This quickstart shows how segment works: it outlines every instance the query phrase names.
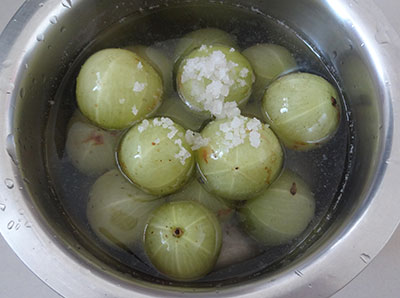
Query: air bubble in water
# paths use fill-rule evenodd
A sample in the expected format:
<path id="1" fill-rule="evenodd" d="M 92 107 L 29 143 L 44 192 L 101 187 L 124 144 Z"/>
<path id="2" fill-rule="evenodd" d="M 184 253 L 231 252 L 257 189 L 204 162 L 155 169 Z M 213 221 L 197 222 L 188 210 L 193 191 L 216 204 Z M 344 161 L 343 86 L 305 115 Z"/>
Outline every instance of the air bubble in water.
<path id="1" fill-rule="evenodd" d="M 5 184 L 8 189 L 13 189 L 14 187 L 14 183 L 12 179 L 8 178 L 7 177 L 4 181 Z"/>
<path id="2" fill-rule="evenodd" d="M 50 23 L 53 24 L 57 24 L 58 20 L 57 16 L 52 16 L 50 19 Z"/>
<path id="3" fill-rule="evenodd" d="M 1 211 L 5 211 L 6 209 L 6 205 L 1 203 L 0 204 L 0 209 Z"/>
<path id="4" fill-rule="evenodd" d="M 9 134 L 7 137 L 6 142 L 6 150 L 12 160 L 15 165 L 18 165 L 18 161 L 16 153 L 14 136 L 13 134 Z"/>
<path id="5" fill-rule="evenodd" d="M 371 259 L 371 258 L 368 254 L 364 253 L 363 252 L 360 256 L 360 258 L 366 265 Z"/>
<path id="6" fill-rule="evenodd" d="M 72 0 L 62 0 L 61 2 L 62 6 L 69 9 L 70 8 L 72 8 Z"/>
<path id="7" fill-rule="evenodd" d="M 40 42 L 44 41 L 45 38 L 43 34 L 38 34 L 36 38 L 38 42 Z"/>
<path id="8" fill-rule="evenodd" d="M 14 226 L 15 222 L 12 220 L 7 224 L 7 227 L 10 231 Z"/>

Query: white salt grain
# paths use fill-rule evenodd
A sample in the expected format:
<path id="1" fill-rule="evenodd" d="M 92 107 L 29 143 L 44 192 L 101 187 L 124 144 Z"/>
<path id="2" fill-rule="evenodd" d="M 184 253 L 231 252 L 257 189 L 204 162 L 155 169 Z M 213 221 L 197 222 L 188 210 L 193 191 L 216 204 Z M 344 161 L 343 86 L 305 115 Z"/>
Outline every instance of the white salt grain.
<path id="1" fill-rule="evenodd" d="M 138 131 L 141 133 L 146 130 L 149 126 L 149 122 L 146 118 L 145 120 L 143 120 L 141 124 L 138 127 Z"/>
<path id="2" fill-rule="evenodd" d="M 207 51 L 207 45 L 205 45 L 203 44 L 200 48 L 199 50 L 202 51 Z"/>
<path id="3" fill-rule="evenodd" d="M 162 118 L 154 118 L 153 121 L 153 125 L 159 127 L 161 126 L 166 129 L 169 129 L 170 131 L 167 135 L 167 136 L 169 139 L 173 139 L 178 132 L 178 130 L 173 121 L 169 118 L 165 117 L 160 117 Z"/>
<path id="4" fill-rule="evenodd" d="M 177 159 L 179 159 L 182 165 L 185 165 L 187 159 L 191 157 L 191 153 L 186 150 L 182 145 L 182 140 L 180 139 L 176 139 L 174 143 L 179 146 L 180 151 L 176 154 L 173 156 Z"/>
<path id="5" fill-rule="evenodd" d="M 135 82 L 133 89 L 134 92 L 142 92 L 145 88 L 147 84 L 145 83 Z"/>
<path id="6" fill-rule="evenodd" d="M 139 60 L 139 63 L 137 65 L 137 69 L 141 70 L 142 68 L 143 70 L 143 65 Z"/>
<path id="7" fill-rule="evenodd" d="M 185 138 L 187 142 L 191 147 L 192 150 L 197 150 L 208 145 L 209 143 L 209 139 L 207 138 L 203 138 L 200 133 L 194 132 L 190 130 L 187 130 L 185 136 Z"/>
<path id="8" fill-rule="evenodd" d="M 239 76 L 243 78 L 247 77 L 248 73 L 249 73 L 249 69 L 245 68 L 244 68 L 240 71 Z"/>
<path id="9" fill-rule="evenodd" d="M 260 133 L 259 133 L 256 131 L 251 131 L 249 135 L 249 138 L 251 146 L 256 147 L 254 148 L 258 148 L 260 144 L 261 140 L 260 142 Z"/>
<path id="10" fill-rule="evenodd" d="M 251 119 L 241 116 L 236 116 L 231 120 L 220 124 L 219 131 L 223 133 L 223 139 L 222 143 L 227 147 L 228 151 L 244 143 L 247 136 L 252 147 L 258 148 L 261 142 L 261 136 L 258 130 L 262 129 L 262 125 L 260 121 L 255 118 Z"/>
<path id="11" fill-rule="evenodd" d="M 196 57 L 186 60 L 181 77 L 181 83 L 191 81 L 191 96 L 198 102 L 202 104 L 204 110 L 208 111 L 218 119 L 231 118 L 239 115 L 240 113 L 236 103 L 225 103 L 225 98 L 229 96 L 230 90 L 233 85 L 238 83 L 233 80 L 237 75 L 236 68 L 238 64 L 228 60 L 225 54 L 219 50 L 211 51 L 208 55 L 201 57 Z M 246 68 L 242 68 L 241 73 L 246 75 L 250 71 Z M 208 46 L 202 45 L 200 50 L 205 51 Z M 205 85 L 204 80 L 211 81 Z M 245 87 L 242 82 L 240 87 Z"/>
<path id="12" fill-rule="evenodd" d="M 127 101 L 126 100 L 125 98 L 121 98 L 120 100 L 119 98 L 119 103 L 122 104 L 123 104 Z"/>
<path id="13" fill-rule="evenodd" d="M 138 110 L 135 105 L 132 107 L 132 112 L 134 116 L 135 114 L 135 117 L 138 113 Z"/>

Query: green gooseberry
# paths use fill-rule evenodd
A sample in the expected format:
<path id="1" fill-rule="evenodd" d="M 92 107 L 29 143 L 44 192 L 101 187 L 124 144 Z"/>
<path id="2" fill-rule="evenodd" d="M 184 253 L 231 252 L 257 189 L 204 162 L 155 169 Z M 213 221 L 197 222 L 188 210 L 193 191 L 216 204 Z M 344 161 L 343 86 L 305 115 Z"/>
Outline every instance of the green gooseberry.
<path id="1" fill-rule="evenodd" d="M 167 203 L 153 211 L 146 226 L 145 232 L 144 243 L 145 251 L 152 264 L 163 274 L 173 280 L 188 281 L 199 279 L 206 275 L 213 269 L 219 254 L 222 242 L 221 227 L 215 215 L 202 205 L 193 201 L 180 201 Z"/>
<path id="2" fill-rule="evenodd" d="M 87 217 L 91 228 L 100 239 L 109 245 L 127 250 L 134 251 L 137 246 L 141 245 L 146 222 L 151 211 L 162 205 L 165 201 L 155 196 L 145 193 L 126 180 L 118 170 L 111 170 L 96 180 L 90 192 L 87 207 Z"/>
<path id="3" fill-rule="evenodd" d="M 162 79 L 154 68 L 145 60 L 130 51 L 121 49 L 106 49 L 93 54 L 83 65 L 77 78 L 76 95 L 79 108 L 84 115 L 98 126 L 107 129 L 123 129 L 151 114 L 160 105 L 163 92 Z"/>
<path id="4" fill-rule="evenodd" d="M 247 232 L 255 239 L 264 245 L 273 246 L 287 243 L 302 233 L 307 227 L 314 216 L 315 208 L 315 200 L 313 195 L 308 186 L 299 176 L 286 169 L 281 176 L 267 189 L 261 194 L 247 201 L 239 211 L 240 216 Z"/>
<path id="5" fill-rule="evenodd" d="M 278 139 L 269 127 L 263 124 L 258 119 L 239 116 L 232 119 L 225 119 L 213 121 L 206 126 L 201 133 L 202 138 L 208 140 L 208 144 L 196 151 L 196 159 L 199 171 L 205 182 L 206 188 L 213 193 L 223 198 L 233 200 L 245 200 L 262 190 L 272 183 L 281 171 L 283 160 L 283 152 Z"/>
<path id="6" fill-rule="evenodd" d="M 66 143 L 65 146 L 66 153 L 73 166 L 86 175 L 91 176 L 98 176 L 111 169 L 116 168 L 115 155 L 115 151 L 119 137 L 119 132 L 114 131 L 110 132 L 97 127 L 91 123 L 77 110 L 69 121 Z"/>
<path id="7" fill-rule="evenodd" d="M 253 88 L 253 93 L 252 97 L 257 100 L 261 100 L 266 88 L 281 74 L 297 69 L 297 64 L 291 53 L 285 48 L 279 45 L 263 43 L 265 44 L 257 44 L 246 49 L 242 53 L 249 61 L 253 68 L 256 78 Z"/>
<path id="8" fill-rule="evenodd" d="M 338 92 L 330 83 L 321 77 L 313 74 L 305 73 L 294 73 L 282 77 L 272 83 L 267 89 L 263 98 L 263 110 L 267 121 L 286 147 L 296 150 L 307 150 L 312 149 L 330 139 L 338 128 L 340 117 L 340 105 Z"/>
<path id="9" fill-rule="evenodd" d="M 178 69 L 176 81 L 178 94 L 185 103 L 195 112 L 209 115 L 210 113 L 218 118 L 229 117 L 229 112 L 226 111 L 227 107 L 231 108 L 244 105 L 250 97 L 254 80 L 254 74 L 251 66 L 246 58 L 233 48 L 218 45 L 210 46 L 203 45 L 199 48 L 194 50 L 184 58 Z"/>
<path id="10" fill-rule="evenodd" d="M 166 195 L 174 192 L 180 189 L 192 176 L 194 168 L 194 157 L 191 148 L 185 139 L 185 130 L 179 125 L 175 123 L 170 119 L 165 117 L 160 118 L 146 119 L 132 127 L 124 136 L 120 145 L 118 153 L 118 159 L 120 167 L 126 176 L 135 184 L 147 192 L 156 195 Z"/>

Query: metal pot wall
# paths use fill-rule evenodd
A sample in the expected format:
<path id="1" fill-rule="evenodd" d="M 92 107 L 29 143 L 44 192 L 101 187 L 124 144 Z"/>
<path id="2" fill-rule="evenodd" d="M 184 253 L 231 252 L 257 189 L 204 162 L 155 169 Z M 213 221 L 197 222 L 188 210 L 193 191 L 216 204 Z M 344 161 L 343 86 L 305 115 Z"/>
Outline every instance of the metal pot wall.
<path id="1" fill-rule="evenodd" d="M 400 149 L 399 121 L 400 103 L 398 98 L 400 94 L 397 67 L 399 55 L 396 46 L 399 40 L 371 0 L 355 1 L 334 0 L 320 1 L 262 0 L 246 1 L 234 0 L 225 2 L 272 15 L 305 36 L 326 59 L 341 80 L 354 123 L 356 137 L 353 170 L 341 197 L 333 222 L 309 244 L 305 250 L 272 272 L 246 278 L 234 284 L 218 286 L 210 285 L 179 287 L 149 281 L 93 248 L 72 226 L 58 203 L 46 176 L 46 166 L 43 153 L 43 132 L 50 106 L 48 102 L 53 98 L 59 83 L 78 54 L 98 33 L 141 8 L 152 7 L 165 4 L 174 5 L 184 1 L 160 1 L 50 0 L 44 1 L 32 0 L 26 2 L 2 34 L 0 40 L 0 102 L 2 115 L 0 125 L 1 162 L 0 181 L 4 182 L 0 187 L 0 229 L 3 236 L 28 267 L 59 293 L 67 297 L 144 297 L 153 296 L 172 297 L 185 296 L 189 292 L 191 296 L 289 297 L 327 297 L 342 287 L 361 271 L 386 243 L 400 220 L 400 202 L 396 197 L 396 184 L 400 171 L 400 158 L 396 155 Z"/>

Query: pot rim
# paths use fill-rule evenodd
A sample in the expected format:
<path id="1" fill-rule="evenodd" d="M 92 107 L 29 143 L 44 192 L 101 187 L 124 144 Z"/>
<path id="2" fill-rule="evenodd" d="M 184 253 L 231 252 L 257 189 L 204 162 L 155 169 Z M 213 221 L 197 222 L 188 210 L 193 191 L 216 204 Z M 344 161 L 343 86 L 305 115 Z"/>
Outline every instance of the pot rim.
<path id="1" fill-rule="evenodd" d="M 355 212 L 345 228 L 339 231 L 307 258 L 293 263 L 288 269 L 272 277 L 225 289 L 219 289 L 215 293 L 196 291 L 198 296 L 247 297 L 323 297 L 331 295 L 343 287 L 362 271 L 379 252 L 387 242 L 395 230 L 400 220 L 400 201 L 393 190 L 400 174 L 400 158 L 394 156 L 400 149 L 400 120 L 393 115 L 400 115 L 400 80 L 396 66 L 399 56 L 399 36 L 389 24 L 380 10 L 372 0 L 361 1 L 350 9 L 347 0 L 326 0 L 332 11 L 353 26 L 362 39 L 371 56 L 381 81 L 381 97 L 391 102 L 391 110 L 384 111 L 388 117 L 386 121 L 386 144 L 374 186 L 368 197 L 368 205 Z M 67 297 L 133 297 L 151 297 L 155 296 L 172 297 L 185 296 L 184 289 L 174 292 L 164 292 L 161 287 L 142 282 L 135 284 L 125 282 L 102 271 L 93 265 L 83 262 L 75 252 L 66 248 L 63 242 L 56 236 L 29 199 L 29 194 L 24 188 L 24 183 L 17 166 L 13 162 L 6 150 L 0 150 L 0 158 L 3 162 L 0 168 L 0 180 L 5 182 L 0 187 L 0 206 L 7 206 L 0 218 L 0 232 L 19 258 L 41 279 L 57 292 Z M 33 44 L 49 16 L 67 13 L 67 9 L 61 5 L 59 0 L 33 0 L 25 2 L 13 18 L 20 22 L 10 22 L 0 37 L 0 81 L 0 87 L 11 82 L 18 86 L 19 81 L 18 70 L 23 68 L 23 58 L 28 48 Z M 0 123 L 0 147 L 9 149 L 12 132 L 12 103 L 15 90 L 9 94 L 4 90 L 0 90 L 0 109 L 2 116 Z M 390 38 L 390 43 L 381 43 L 374 37 L 378 28 L 385 28 L 385 32 Z M 21 228 L 17 231 L 10 229 L 11 222 L 16 225 L 20 224 Z M 6 61 L 13 61 L 10 66 L 4 67 Z M 8 179 L 14 182 L 12 188 Z"/>

